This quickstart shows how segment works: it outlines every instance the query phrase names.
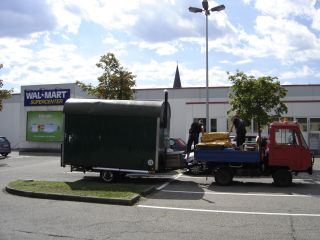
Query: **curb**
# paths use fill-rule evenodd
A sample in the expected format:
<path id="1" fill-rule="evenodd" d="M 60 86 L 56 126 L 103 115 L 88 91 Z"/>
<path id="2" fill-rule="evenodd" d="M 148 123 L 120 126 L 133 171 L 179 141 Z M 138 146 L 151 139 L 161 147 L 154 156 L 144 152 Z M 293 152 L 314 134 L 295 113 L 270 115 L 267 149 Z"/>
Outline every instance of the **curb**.
<path id="1" fill-rule="evenodd" d="M 5 190 L 9 193 L 15 195 L 26 197 L 57 200 L 68 201 L 88 202 L 93 203 L 111 204 L 120 205 L 132 206 L 139 201 L 141 196 L 145 196 L 151 193 L 156 189 L 155 187 L 151 187 L 145 191 L 139 194 L 134 195 L 132 198 L 128 199 L 103 198 L 84 196 L 68 195 L 53 193 L 32 192 L 19 190 L 6 186 Z"/>

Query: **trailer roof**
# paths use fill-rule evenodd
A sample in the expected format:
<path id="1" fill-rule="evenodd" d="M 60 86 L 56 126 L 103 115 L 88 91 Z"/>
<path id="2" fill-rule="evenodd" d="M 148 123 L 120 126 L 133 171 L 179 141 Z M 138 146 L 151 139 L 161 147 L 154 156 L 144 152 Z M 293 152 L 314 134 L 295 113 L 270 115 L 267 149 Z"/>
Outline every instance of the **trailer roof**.
<path id="1" fill-rule="evenodd" d="M 145 101 L 123 100 L 112 100 L 90 99 L 79 99 L 69 98 L 64 105 L 63 112 L 66 114 L 70 114 L 83 115 L 81 114 L 90 115 L 103 115 L 126 116 L 131 116 L 154 117 L 161 117 L 163 113 L 165 103 L 161 101 Z M 170 117 L 170 106 L 168 102 L 168 113 Z"/>

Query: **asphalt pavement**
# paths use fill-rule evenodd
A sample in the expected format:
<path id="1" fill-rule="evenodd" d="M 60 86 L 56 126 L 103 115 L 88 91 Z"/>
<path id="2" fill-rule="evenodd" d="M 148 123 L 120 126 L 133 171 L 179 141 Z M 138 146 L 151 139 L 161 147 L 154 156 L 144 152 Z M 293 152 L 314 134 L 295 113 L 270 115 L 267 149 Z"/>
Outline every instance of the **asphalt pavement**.
<path id="1" fill-rule="evenodd" d="M 165 178 L 151 179 L 158 190 L 143 198 L 136 204 L 132 206 L 128 206 L 29 198 L 12 195 L 4 191 L 0 191 L 0 239 L 97 239 L 191 239 L 319 239 L 320 219 L 320 159 L 316 159 L 314 175 L 303 174 L 294 177 L 293 186 L 286 188 L 278 188 L 273 185 L 271 178 L 236 178 L 232 186 L 225 187 L 217 186 L 212 177 L 184 175 L 178 172 Z M 55 181 L 76 181 L 82 179 L 85 175 L 78 173 L 70 173 L 68 168 L 61 168 L 58 156 L 20 156 L 16 153 L 12 153 L 8 158 L 0 159 L 0 185 L 3 190 L 9 182 L 19 179 L 50 180 Z M 99 177 L 92 173 L 90 177 Z"/>

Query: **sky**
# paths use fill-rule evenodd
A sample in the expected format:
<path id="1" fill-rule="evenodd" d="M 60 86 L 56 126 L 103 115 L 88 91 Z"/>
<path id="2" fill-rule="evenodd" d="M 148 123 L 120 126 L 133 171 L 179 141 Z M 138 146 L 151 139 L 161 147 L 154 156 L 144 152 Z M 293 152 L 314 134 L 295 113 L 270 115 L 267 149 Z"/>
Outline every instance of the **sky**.
<path id="1" fill-rule="evenodd" d="M 113 52 L 124 68 L 136 76 L 136 88 L 172 88 L 176 69 L 178 63 L 182 87 L 206 87 L 206 72 L 205 17 L 204 13 L 192 13 L 188 11 L 189 6 L 202 8 L 202 1 L 198 0 L 29 0 L 0 0 L 0 63 L 3 67 L 0 71 L 0 78 L 4 82 L 3 89 L 12 89 L 16 92 L 20 92 L 20 86 L 29 85 L 83 82 L 87 84 L 97 85 L 97 78 L 103 73 L 96 65 L 102 55 Z M 320 0 L 223 0 L 213 1 L 209 0 L 209 9 L 224 3 L 225 11 L 212 12 L 208 17 L 208 48 L 209 86 L 231 86 L 227 73 L 233 74 L 238 70 L 257 77 L 264 76 L 278 77 L 281 84 L 320 84 Z"/>

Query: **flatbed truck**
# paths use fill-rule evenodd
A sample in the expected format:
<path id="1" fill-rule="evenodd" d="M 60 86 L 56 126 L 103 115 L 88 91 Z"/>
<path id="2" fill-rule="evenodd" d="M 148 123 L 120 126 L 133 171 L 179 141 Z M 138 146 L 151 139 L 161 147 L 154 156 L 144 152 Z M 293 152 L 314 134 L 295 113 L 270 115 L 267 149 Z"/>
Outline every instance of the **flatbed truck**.
<path id="1" fill-rule="evenodd" d="M 244 175 L 255 176 L 270 176 L 273 178 L 275 185 L 283 187 L 288 186 L 292 183 L 292 175 L 304 172 L 312 174 L 314 158 L 305 141 L 301 132 L 298 124 L 293 122 L 274 122 L 269 127 L 269 131 L 268 138 L 264 140 L 260 149 L 255 151 L 250 151 L 236 150 L 232 148 L 219 149 L 201 148 L 196 148 L 194 154 L 195 162 L 202 164 L 204 169 L 214 176 L 216 183 L 220 185 L 230 185 L 234 176 Z"/>

